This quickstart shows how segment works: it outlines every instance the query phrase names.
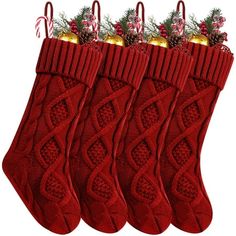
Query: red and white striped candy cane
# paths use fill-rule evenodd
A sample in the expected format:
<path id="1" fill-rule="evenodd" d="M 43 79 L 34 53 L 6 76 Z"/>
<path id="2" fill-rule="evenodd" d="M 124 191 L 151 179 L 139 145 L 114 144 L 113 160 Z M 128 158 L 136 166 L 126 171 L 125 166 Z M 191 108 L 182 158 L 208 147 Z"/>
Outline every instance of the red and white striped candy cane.
<path id="1" fill-rule="evenodd" d="M 45 23 L 45 34 L 47 38 L 52 38 L 53 36 L 53 7 L 51 2 L 47 2 L 45 6 L 44 16 L 41 16 L 37 18 L 35 26 L 36 34 L 36 35 L 39 39 L 41 34 L 40 31 L 40 27 L 41 21 L 44 21 Z M 48 16 L 48 8 L 50 5 L 50 16 Z"/>
<path id="2" fill-rule="evenodd" d="M 96 33 L 96 39 L 98 39 L 98 34 L 100 30 L 101 14 L 101 9 L 99 1 L 95 0 L 94 0 L 92 6 L 92 14 L 95 15 L 95 7 L 97 4 L 97 18 L 95 18 L 94 20 L 95 22 L 95 19 L 97 19 L 97 24 L 96 22 L 92 24 L 93 31 Z"/>
<path id="3" fill-rule="evenodd" d="M 136 23 L 136 28 L 137 32 L 142 34 L 142 37 L 144 32 L 145 16 L 145 8 L 143 2 L 142 3 L 141 1 L 137 3 L 136 8 L 136 15 L 139 19 L 139 10 L 141 6 L 141 20 Z"/>
<path id="4" fill-rule="evenodd" d="M 42 21 L 46 21 L 47 22 L 48 30 L 48 37 L 51 38 L 53 37 L 53 23 L 52 19 L 47 18 L 49 17 L 43 16 L 41 16 L 37 18 L 35 26 L 36 34 L 36 35 L 39 39 L 41 35 L 40 32 L 40 25 Z"/>

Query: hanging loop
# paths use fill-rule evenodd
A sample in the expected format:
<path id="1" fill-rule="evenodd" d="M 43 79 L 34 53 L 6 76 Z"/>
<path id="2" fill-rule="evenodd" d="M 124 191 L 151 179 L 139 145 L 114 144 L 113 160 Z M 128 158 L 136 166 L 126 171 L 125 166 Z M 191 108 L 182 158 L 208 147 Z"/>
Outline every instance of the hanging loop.
<path id="1" fill-rule="evenodd" d="M 139 16 L 139 12 L 140 6 L 142 11 L 141 15 L 142 25 L 141 31 L 143 34 L 144 30 L 145 16 L 145 10 L 143 2 L 142 3 L 141 1 L 137 3 L 136 8 L 136 15 Z"/>
<path id="2" fill-rule="evenodd" d="M 185 21 L 185 5 L 183 0 L 179 0 L 181 1 L 178 1 L 176 11 L 180 12 L 180 7 L 182 4 L 182 17 Z"/>
<path id="3" fill-rule="evenodd" d="M 53 21 L 52 23 L 53 17 L 53 7 L 52 3 L 48 1 L 45 6 L 44 12 L 45 20 L 44 19 L 45 23 L 45 34 L 47 39 L 50 36 L 48 35 L 52 35 L 53 27 L 52 28 Z M 50 6 L 50 15 L 48 15 L 48 9 Z M 49 26 L 49 30 L 48 28 Z"/>
<path id="4" fill-rule="evenodd" d="M 97 24 L 98 24 L 97 28 L 98 32 L 100 31 L 100 27 L 101 17 L 101 9 L 99 1 L 95 0 L 94 2 L 93 0 L 92 9 L 92 14 L 95 15 L 95 8 L 97 4 Z"/>

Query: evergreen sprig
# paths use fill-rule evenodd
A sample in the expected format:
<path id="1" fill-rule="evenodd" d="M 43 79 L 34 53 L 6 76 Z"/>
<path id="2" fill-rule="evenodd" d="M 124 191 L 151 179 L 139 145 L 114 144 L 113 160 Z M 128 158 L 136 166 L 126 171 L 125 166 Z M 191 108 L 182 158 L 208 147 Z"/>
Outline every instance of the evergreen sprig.
<path id="1" fill-rule="evenodd" d="M 164 24 L 165 28 L 166 28 L 168 35 L 171 35 L 172 31 L 173 30 L 171 26 L 173 23 L 173 18 L 176 17 L 180 17 L 180 12 L 176 11 L 172 11 L 171 13 L 170 11 L 168 18 L 164 20 L 161 24 Z"/>
<path id="2" fill-rule="evenodd" d="M 151 36 L 155 37 L 159 35 L 159 31 L 158 26 L 154 17 L 152 16 L 153 17 L 149 17 L 148 21 L 149 22 L 145 24 L 144 27 L 145 31 L 144 29 L 144 37 L 147 41 L 150 36 Z"/>
<path id="3" fill-rule="evenodd" d="M 125 11 L 124 15 L 119 19 L 119 21 L 125 34 L 128 33 L 129 28 L 128 27 L 127 22 L 129 22 L 129 17 L 130 15 L 134 15 L 136 14 L 134 9 L 129 8 L 129 9 Z"/>
<path id="4" fill-rule="evenodd" d="M 219 15 L 221 16 L 222 14 L 220 9 L 219 8 L 216 8 L 212 9 L 210 13 L 204 20 L 205 21 L 208 32 L 209 33 L 211 33 L 213 29 L 213 25 L 212 24 L 214 20 L 214 18 L 213 20 L 214 15 Z"/>
<path id="5" fill-rule="evenodd" d="M 189 16 L 189 21 L 187 21 L 186 26 L 186 34 L 189 35 L 196 34 L 200 34 L 200 25 L 197 21 L 196 17 L 194 14 Z"/>
<path id="6" fill-rule="evenodd" d="M 189 18 L 189 20 L 186 25 L 187 32 L 189 35 L 194 34 L 199 34 L 201 33 L 200 26 L 200 22 L 198 22 L 195 16 L 196 15 L 190 15 Z M 215 8 L 211 10 L 209 14 L 206 18 L 204 18 L 203 22 L 205 22 L 208 34 L 211 34 L 214 28 L 213 28 L 214 16 L 217 15 L 222 16 L 222 14 L 221 9 L 217 8 Z"/>
<path id="7" fill-rule="evenodd" d="M 78 14 L 74 19 L 76 21 L 78 29 L 80 32 L 83 30 L 84 25 L 82 23 L 83 19 L 84 21 L 85 15 L 89 12 L 91 12 L 91 8 L 90 7 L 86 7 L 86 6 L 82 8 Z"/>
<path id="8" fill-rule="evenodd" d="M 69 23 L 71 20 L 75 20 L 76 23 L 79 31 L 81 32 L 82 31 L 84 26 L 82 22 L 84 20 L 85 16 L 86 13 L 91 12 L 91 9 L 92 8 L 84 6 L 80 11 L 73 19 L 72 17 L 69 21 L 68 19 L 64 12 L 60 13 L 59 12 L 59 17 L 58 19 L 54 19 L 54 29 L 53 33 L 56 37 L 61 33 L 63 32 L 66 33 L 70 31 L 70 27 Z"/>
<path id="9" fill-rule="evenodd" d="M 59 17 L 58 19 L 54 19 L 53 24 L 54 22 L 54 27 L 53 34 L 56 38 L 60 33 L 64 32 L 65 33 L 70 31 L 67 18 L 64 12 L 60 13 L 59 12 Z"/>
<path id="10" fill-rule="evenodd" d="M 148 23 L 145 24 L 145 29 L 144 36 L 147 41 L 150 36 L 156 37 L 160 35 L 160 33 L 159 29 L 160 25 L 164 25 L 168 35 L 171 35 L 173 30 L 172 26 L 173 22 L 173 18 L 176 17 L 180 17 L 180 13 L 176 11 L 171 11 L 173 12 L 170 12 L 167 18 L 163 21 L 158 24 L 156 22 L 153 16 L 148 19 Z"/>
<path id="11" fill-rule="evenodd" d="M 108 15 L 104 17 L 104 22 L 103 20 L 100 24 L 100 28 L 99 37 L 100 39 L 104 39 L 107 34 L 112 35 L 116 34 L 115 33 L 114 23 L 113 25 L 111 18 L 111 17 Z"/>
<path id="12" fill-rule="evenodd" d="M 115 23 L 113 23 L 111 17 L 109 15 L 104 17 L 104 21 L 100 24 L 100 27 L 99 38 L 103 39 L 107 34 L 112 35 L 116 34 L 115 25 Z M 119 22 L 121 25 L 122 29 L 124 33 L 124 34 L 128 33 L 129 28 L 128 27 L 127 23 L 129 22 L 129 16 L 131 15 L 135 15 L 135 10 L 130 8 L 131 9 L 126 10 L 124 14 L 117 22 Z"/>

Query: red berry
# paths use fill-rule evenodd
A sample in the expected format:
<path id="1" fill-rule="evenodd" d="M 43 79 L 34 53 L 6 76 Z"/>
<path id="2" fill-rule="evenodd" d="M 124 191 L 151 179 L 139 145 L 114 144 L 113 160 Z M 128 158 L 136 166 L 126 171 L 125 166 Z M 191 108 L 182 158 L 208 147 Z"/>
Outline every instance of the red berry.
<path id="1" fill-rule="evenodd" d="M 123 30 L 120 22 L 116 22 L 118 23 L 114 24 L 114 27 L 117 35 L 122 36 L 123 34 Z"/>
<path id="2" fill-rule="evenodd" d="M 73 20 L 69 22 L 70 29 L 72 33 L 76 34 L 80 34 L 79 33 L 76 21 L 74 20 Z"/>
<path id="3" fill-rule="evenodd" d="M 164 24 L 160 24 L 162 25 L 158 26 L 159 31 L 161 36 L 165 38 L 169 37 L 168 36 L 167 31 Z"/>
<path id="4" fill-rule="evenodd" d="M 208 32 L 206 24 L 204 21 L 202 21 L 199 26 L 201 33 L 202 34 L 206 36 L 208 35 Z"/>

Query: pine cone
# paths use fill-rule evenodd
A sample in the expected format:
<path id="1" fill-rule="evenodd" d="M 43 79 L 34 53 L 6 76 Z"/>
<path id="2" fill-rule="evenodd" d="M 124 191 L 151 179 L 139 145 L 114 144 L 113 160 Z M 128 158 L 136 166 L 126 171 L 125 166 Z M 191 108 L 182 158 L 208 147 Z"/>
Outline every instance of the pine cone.
<path id="1" fill-rule="evenodd" d="M 209 36 L 209 42 L 210 46 L 213 46 L 219 43 L 223 43 L 225 38 L 223 34 L 219 33 L 218 33 L 214 32 L 216 33 L 211 33 Z"/>
<path id="2" fill-rule="evenodd" d="M 79 41 L 81 45 L 85 44 L 86 43 L 92 42 L 96 37 L 96 33 L 94 32 L 89 32 L 85 30 L 83 30 L 83 31 L 79 33 Z"/>
<path id="3" fill-rule="evenodd" d="M 136 44 L 139 42 L 139 35 L 137 34 L 131 33 L 127 33 L 128 34 L 125 34 L 124 38 L 125 42 L 125 45 L 128 46 Z"/>
<path id="4" fill-rule="evenodd" d="M 182 36 L 176 35 L 172 34 L 174 35 L 171 35 L 168 39 L 170 49 L 171 48 L 173 48 L 174 47 L 182 44 Z"/>

